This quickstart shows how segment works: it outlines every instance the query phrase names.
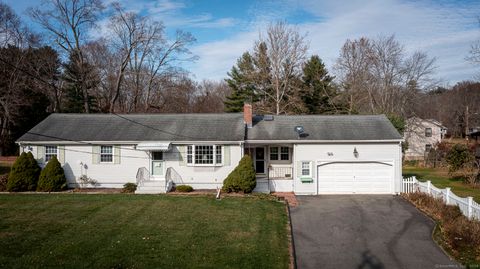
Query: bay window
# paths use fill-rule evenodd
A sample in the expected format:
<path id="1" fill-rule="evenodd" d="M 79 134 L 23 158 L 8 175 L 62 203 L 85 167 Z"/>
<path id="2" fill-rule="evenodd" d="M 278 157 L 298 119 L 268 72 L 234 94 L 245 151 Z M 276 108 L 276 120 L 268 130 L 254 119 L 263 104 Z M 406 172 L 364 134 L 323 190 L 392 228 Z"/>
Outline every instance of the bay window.
<path id="1" fill-rule="evenodd" d="M 186 154 L 187 158 L 187 164 L 195 166 L 213 166 L 222 165 L 223 161 L 222 146 L 220 145 L 188 145 Z"/>

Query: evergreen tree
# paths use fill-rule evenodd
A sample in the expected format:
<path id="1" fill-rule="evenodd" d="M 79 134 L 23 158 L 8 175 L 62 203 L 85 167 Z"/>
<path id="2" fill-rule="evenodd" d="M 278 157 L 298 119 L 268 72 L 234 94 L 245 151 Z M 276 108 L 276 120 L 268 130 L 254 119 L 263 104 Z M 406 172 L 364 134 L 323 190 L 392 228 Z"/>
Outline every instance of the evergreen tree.
<path id="1" fill-rule="evenodd" d="M 24 151 L 17 159 L 13 165 L 11 170 L 9 174 L 7 185 L 7 190 L 11 192 L 26 191 L 35 191 L 41 170 L 33 156 L 31 152 L 25 153 Z"/>
<path id="2" fill-rule="evenodd" d="M 54 156 L 49 160 L 47 164 L 41 172 L 39 178 L 37 186 L 37 191 L 44 191 L 48 192 L 61 191 L 67 187 L 66 177 L 65 176 L 64 171 L 56 157 Z"/>
<path id="3" fill-rule="evenodd" d="M 62 111 L 69 113 L 84 113 L 85 111 L 84 99 L 82 87 L 82 82 L 87 89 L 87 93 L 96 88 L 99 82 L 94 67 L 84 60 L 84 66 L 79 66 L 79 62 L 75 57 L 80 57 L 78 54 L 74 53 L 70 55 L 69 62 L 65 66 L 65 72 L 64 70 L 63 78 L 66 83 L 66 89 L 65 100 L 62 106 Z M 90 111 L 91 112 L 99 111 L 96 108 L 96 100 L 88 93 L 88 99 Z"/>
<path id="4" fill-rule="evenodd" d="M 334 100 L 337 94 L 336 90 L 332 82 L 334 77 L 330 76 L 324 64 L 318 55 L 313 55 L 305 64 L 303 68 L 303 74 L 302 81 L 303 83 L 301 91 L 301 98 L 308 114 L 333 114 L 339 112 Z"/>
<path id="5" fill-rule="evenodd" d="M 254 80 L 255 74 L 255 70 L 254 61 L 250 53 L 246 52 L 237 61 L 237 65 L 232 67 L 232 71 L 228 73 L 229 78 L 226 81 L 228 86 L 232 92 L 230 96 L 227 96 L 227 100 L 225 102 L 225 112 L 241 112 L 243 109 L 243 105 L 245 101 L 252 102 L 256 102 L 258 98 L 255 91 L 255 84 Z"/>

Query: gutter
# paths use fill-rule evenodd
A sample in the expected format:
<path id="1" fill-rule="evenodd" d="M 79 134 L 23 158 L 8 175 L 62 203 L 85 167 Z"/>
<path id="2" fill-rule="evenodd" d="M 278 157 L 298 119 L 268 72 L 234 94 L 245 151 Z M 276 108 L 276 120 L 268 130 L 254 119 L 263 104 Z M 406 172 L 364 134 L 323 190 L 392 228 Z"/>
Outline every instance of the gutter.
<path id="1" fill-rule="evenodd" d="M 53 141 L 16 141 L 15 143 L 18 145 L 26 145 L 33 144 L 31 145 L 42 144 L 47 145 L 51 144 L 56 145 L 89 145 L 93 144 L 114 145 L 136 145 L 143 142 L 169 143 L 174 144 L 236 144 L 240 145 L 244 143 L 244 140 L 238 141 L 211 141 L 207 140 L 201 141 L 81 141 L 59 140 Z"/>
<path id="2" fill-rule="evenodd" d="M 404 139 L 398 139 L 376 140 L 301 140 L 295 139 L 297 140 L 245 140 L 245 143 L 252 144 L 258 144 L 279 143 L 293 143 L 302 144 L 323 143 L 329 144 L 342 143 L 373 143 L 399 143 L 405 141 Z"/>

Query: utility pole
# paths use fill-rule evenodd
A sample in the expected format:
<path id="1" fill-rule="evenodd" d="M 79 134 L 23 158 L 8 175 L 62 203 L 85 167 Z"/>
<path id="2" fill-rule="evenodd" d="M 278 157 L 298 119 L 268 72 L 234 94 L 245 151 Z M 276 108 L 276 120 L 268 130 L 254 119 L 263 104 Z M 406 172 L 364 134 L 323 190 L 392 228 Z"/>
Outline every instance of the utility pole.
<path id="1" fill-rule="evenodd" d="M 468 142 L 468 138 L 469 124 L 469 108 L 467 104 L 465 114 L 465 138 Z"/>

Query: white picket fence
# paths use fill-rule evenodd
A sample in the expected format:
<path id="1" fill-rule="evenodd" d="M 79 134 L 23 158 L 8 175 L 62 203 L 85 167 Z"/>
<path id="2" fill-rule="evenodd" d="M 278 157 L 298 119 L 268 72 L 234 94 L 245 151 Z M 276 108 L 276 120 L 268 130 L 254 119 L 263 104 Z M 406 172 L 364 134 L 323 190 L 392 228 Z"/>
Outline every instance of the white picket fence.
<path id="1" fill-rule="evenodd" d="M 403 178 L 402 185 L 402 193 L 409 193 L 418 191 L 420 192 L 427 193 L 436 198 L 442 199 L 446 204 L 451 205 L 458 205 L 463 214 L 470 219 L 475 219 L 480 220 L 480 205 L 474 201 L 472 197 L 467 197 L 465 198 L 459 197 L 453 193 L 449 187 L 442 189 L 435 187 L 430 181 L 422 182 L 417 180 L 415 176 L 411 177 Z"/>

